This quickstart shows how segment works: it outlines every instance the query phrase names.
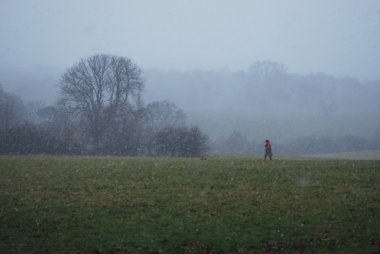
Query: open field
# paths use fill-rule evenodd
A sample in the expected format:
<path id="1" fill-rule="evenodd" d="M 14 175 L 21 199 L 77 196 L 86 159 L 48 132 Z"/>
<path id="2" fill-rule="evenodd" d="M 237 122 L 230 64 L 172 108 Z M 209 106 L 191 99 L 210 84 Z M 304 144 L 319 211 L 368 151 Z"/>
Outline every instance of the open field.
<path id="1" fill-rule="evenodd" d="M 223 157 L 212 157 L 207 160 L 174 158 L 73 157 L 35 156 L 0 156 L 0 249 L 2 253 L 332 253 L 380 253 L 380 161 L 362 160 L 298 160 L 285 159 L 265 162 L 255 158 Z"/>
<path id="2" fill-rule="evenodd" d="M 369 151 L 349 152 L 336 153 L 322 154 L 307 155 L 303 157 L 312 158 L 333 159 L 337 159 L 358 160 L 380 160 L 380 150 L 369 150 Z"/>

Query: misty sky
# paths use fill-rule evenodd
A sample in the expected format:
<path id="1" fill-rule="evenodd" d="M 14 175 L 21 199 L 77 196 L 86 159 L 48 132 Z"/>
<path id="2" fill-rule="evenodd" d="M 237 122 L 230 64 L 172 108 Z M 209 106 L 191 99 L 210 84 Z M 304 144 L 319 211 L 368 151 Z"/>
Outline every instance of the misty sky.
<path id="1" fill-rule="evenodd" d="M 0 0 L 0 66 L 56 66 L 62 68 L 70 67 L 81 58 L 97 53 L 105 53 L 129 57 L 144 69 L 150 68 L 186 70 L 200 69 L 215 70 L 226 68 L 233 70 L 246 70 L 254 61 L 267 60 L 281 63 L 287 67 L 289 72 L 304 74 L 312 72 L 320 72 L 340 76 L 350 76 L 362 79 L 380 79 L 380 0 L 202 0 L 63 0 Z"/>

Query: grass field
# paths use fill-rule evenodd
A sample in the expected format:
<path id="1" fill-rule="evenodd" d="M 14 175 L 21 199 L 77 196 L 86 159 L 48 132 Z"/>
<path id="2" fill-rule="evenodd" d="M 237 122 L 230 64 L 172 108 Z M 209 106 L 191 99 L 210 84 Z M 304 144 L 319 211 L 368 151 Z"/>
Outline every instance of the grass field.
<path id="1" fill-rule="evenodd" d="M 324 154 L 320 154 L 306 155 L 303 157 L 312 158 L 335 159 L 358 160 L 380 160 L 380 150 L 371 150 L 367 151 L 349 152 L 334 153 Z"/>
<path id="2" fill-rule="evenodd" d="M 266 162 L 253 158 L 225 157 L 212 157 L 207 160 L 168 158 L 75 157 L 33 156 L 0 156 L 0 253 L 7 253 L 380 253 L 380 161 L 282 159 Z"/>

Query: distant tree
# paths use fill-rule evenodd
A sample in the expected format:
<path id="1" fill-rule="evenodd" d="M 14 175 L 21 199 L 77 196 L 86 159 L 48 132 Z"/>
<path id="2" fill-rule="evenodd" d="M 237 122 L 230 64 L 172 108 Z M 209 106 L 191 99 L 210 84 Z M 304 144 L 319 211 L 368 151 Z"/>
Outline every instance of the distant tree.
<path id="1" fill-rule="evenodd" d="M 208 152 L 208 137 L 202 133 L 198 127 L 186 128 L 188 127 L 165 127 L 156 133 L 154 139 L 155 149 L 155 155 L 164 156 L 197 157 L 203 155 Z"/>
<path id="2" fill-rule="evenodd" d="M 14 127 L 8 131 L 6 136 L 2 143 L 6 145 L 6 148 L 2 147 L 1 151 L 2 153 L 17 154 L 29 154 L 44 153 L 49 152 L 50 148 L 49 137 L 39 128 L 33 124 L 28 122 L 22 124 Z"/>
<path id="3" fill-rule="evenodd" d="M 276 78 L 284 76 L 286 73 L 286 68 L 282 65 L 278 63 L 269 61 L 258 61 L 254 63 L 249 67 L 249 73 L 252 78 L 260 80 L 263 80 Z"/>
<path id="4" fill-rule="evenodd" d="M 123 116 L 141 106 L 141 93 L 144 86 L 140 68 L 129 59 L 124 57 L 113 56 L 102 54 L 97 54 L 81 60 L 63 74 L 60 82 L 61 98 L 61 103 L 66 110 L 78 116 L 85 130 L 87 130 L 93 147 L 95 151 L 100 149 L 102 139 L 106 132 L 123 122 Z"/>
<path id="5" fill-rule="evenodd" d="M 164 127 L 173 126 L 185 126 L 186 114 L 173 103 L 167 100 L 163 101 L 156 101 L 151 103 L 146 106 L 146 115 L 148 123 L 153 129 L 158 130 Z"/>
<path id="6" fill-rule="evenodd" d="M 181 141 L 181 137 L 180 133 L 185 129 L 170 127 L 166 127 L 155 133 L 154 140 L 154 146 L 153 151 L 154 149 L 154 155 L 165 156 L 178 156 L 179 153 L 177 153 L 179 144 Z"/>
<path id="7" fill-rule="evenodd" d="M 46 122 L 53 121 L 53 120 L 57 115 L 59 113 L 57 108 L 54 106 L 45 106 L 41 107 L 36 110 L 36 114 L 39 122 Z"/>
<path id="8" fill-rule="evenodd" d="M 184 150 L 185 152 L 185 156 L 190 157 L 197 157 L 203 155 L 207 153 L 209 149 L 208 142 L 208 136 L 207 136 L 203 134 L 198 126 L 193 126 L 195 127 L 190 128 L 187 135 L 187 140 L 186 145 Z"/>
<path id="9" fill-rule="evenodd" d="M 26 104 L 27 112 L 26 118 L 28 122 L 37 123 L 41 120 L 40 114 L 39 116 L 39 111 L 43 108 L 47 107 L 45 103 L 42 101 L 31 101 Z"/>
<path id="10" fill-rule="evenodd" d="M 168 100 L 162 101 L 156 101 L 148 104 L 144 109 L 143 138 L 142 142 L 147 154 L 151 155 L 155 153 L 154 150 L 156 149 L 155 145 L 157 134 L 165 128 L 176 128 L 185 126 L 186 118 L 186 114 L 172 102 Z"/>
<path id="11" fill-rule="evenodd" d="M 128 113 L 127 111 L 123 116 L 118 117 L 116 124 L 113 124 L 112 129 L 104 134 L 104 139 L 102 143 L 102 149 L 104 153 L 116 155 L 130 155 L 132 156 L 143 155 L 145 151 L 144 147 L 145 143 L 144 144 L 145 135 L 143 125 L 143 109 L 142 109 Z"/>
<path id="12" fill-rule="evenodd" d="M 13 153 L 17 150 L 14 144 L 17 142 L 17 137 L 15 129 L 21 126 L 25 123 L 25 116 L 26 110 L 24 105 L 21 100 L 17 97 L 3 90 L 1 83 L 0 86 L 0 153 Z"/>
<path id="13" fill-rule="evenodd" d="M 38 117 L 38 127 L 45 132 L 46 135 L 51 137 L 51 141 L 55 145 L 51 147 L 50 153 L 55 153 L 76 154 L 80 153 L 83 149 L 85 141 L 81 138 L 82 132 L 79 125 L 74 120 L 67 112 L 58 105 L 53 106 L 48 106 L 40 108 L 36 113 Z"/>
<path id="14" fill-rule="evenodd" d="M 11 94 L 4 91 L 1 84 L 0 85 L 0 129 L 3 130 L 8 130 L 17 126 L 21 124 L 25 121 L 26 111 L 26 109 L 20 98 L 17 97 Z"/>

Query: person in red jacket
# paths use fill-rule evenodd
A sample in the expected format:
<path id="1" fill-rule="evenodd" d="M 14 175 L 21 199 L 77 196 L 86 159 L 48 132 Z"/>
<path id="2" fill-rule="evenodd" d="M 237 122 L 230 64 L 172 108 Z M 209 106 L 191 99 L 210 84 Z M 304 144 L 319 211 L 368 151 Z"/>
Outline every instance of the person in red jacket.
<path id="1" fill-rule="evenodd" d="M 272 152 L 271 143 L 268 139 L 266 140 L 265 141 L 265 152 L 264 159 L 265 161 L 268 156 L 271 161 L 272 159 Z"/>

